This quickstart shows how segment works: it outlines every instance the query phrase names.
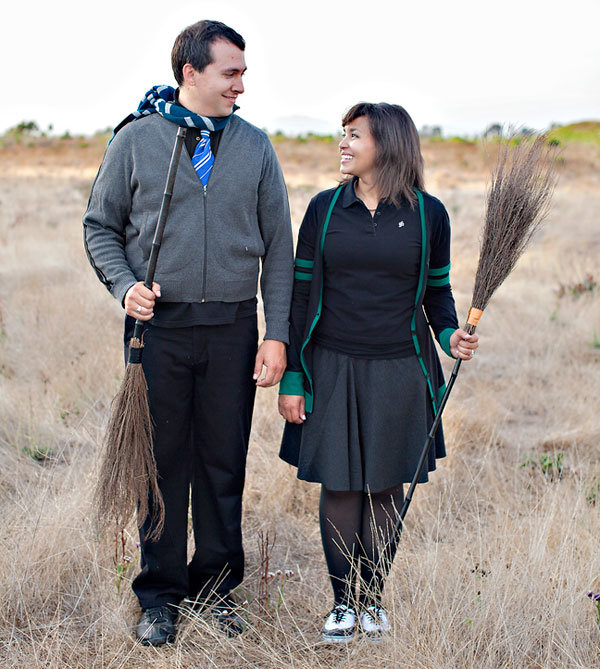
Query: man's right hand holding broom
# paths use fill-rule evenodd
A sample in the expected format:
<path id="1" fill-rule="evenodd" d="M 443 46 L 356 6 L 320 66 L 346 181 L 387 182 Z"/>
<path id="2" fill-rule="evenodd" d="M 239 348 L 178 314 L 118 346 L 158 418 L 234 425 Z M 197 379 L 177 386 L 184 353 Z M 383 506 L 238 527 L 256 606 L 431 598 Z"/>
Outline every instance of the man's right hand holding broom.
<path id="1" fill-rule="evenodd" d="M 146 287 L 143 281 L 139 281 L 131 286 L 126 293 L 124 300 L 124 307 L 127 315 L 135 319 L 142 321 L 149 321 L 154 315 L 154 310 L 155 298 L 161 298 L 161 291 L 159 283 L 153 282 L 151 291 Z"/>

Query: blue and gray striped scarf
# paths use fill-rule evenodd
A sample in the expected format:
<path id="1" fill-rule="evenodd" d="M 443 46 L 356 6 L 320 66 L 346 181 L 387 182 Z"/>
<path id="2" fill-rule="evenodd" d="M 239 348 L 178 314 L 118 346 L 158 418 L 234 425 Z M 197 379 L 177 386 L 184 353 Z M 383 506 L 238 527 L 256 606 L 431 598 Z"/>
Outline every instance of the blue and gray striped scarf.
<path id="1" fill-rule="evenodd" d="M 132 121 L 157 112 L 166 119 L 180 126 L 216 131 L 225 127 L 232 115 L 239 107 L 234 105 L 232 114 L 226 117 L 207 117 L 192 112 L 179 104 L 176 100 L 176 90 L 170 86 L 161 85 L 152 87 L 140 102 L 136 111 L 129 115 L 114 128 L 113 138 L 119 130 Z"/>

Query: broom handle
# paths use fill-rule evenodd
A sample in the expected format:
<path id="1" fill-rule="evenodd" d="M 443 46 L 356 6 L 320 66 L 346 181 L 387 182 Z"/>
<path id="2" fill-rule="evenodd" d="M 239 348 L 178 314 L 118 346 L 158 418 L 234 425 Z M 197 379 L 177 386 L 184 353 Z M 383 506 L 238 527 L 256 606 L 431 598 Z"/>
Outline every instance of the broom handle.
<path id="1" fill-rule="evenodd" d="M 177 133 L 169 165 L 166 183 L 158 219 L 153 240 L 144 282 L 145 287 L 151 290 L 156 268 L 157 261 L 165 226 L 169 211 L 170 203 L 182 148 L 187 130 L 183 127 L 179 127 Z M 144 322 L 136 319 L 133 337 L 139 339 L 141 338 Z"/>
<path id="2" fill-rule="evenodd" d="M 443 412 L 461 366 L 462 359 L 458 358 L 456 361 L 434 420 L 423 447 L 416 471 L 404 500 L 394 531 L 394 541 L 398 538 L 401 533 L 405 516 L 411 503 L 414 492 L 428 456 L 429 451 L 440 423 Z M 465 328 L 469 335 L 475 332 L 476 327 L 468 324 Z"/>

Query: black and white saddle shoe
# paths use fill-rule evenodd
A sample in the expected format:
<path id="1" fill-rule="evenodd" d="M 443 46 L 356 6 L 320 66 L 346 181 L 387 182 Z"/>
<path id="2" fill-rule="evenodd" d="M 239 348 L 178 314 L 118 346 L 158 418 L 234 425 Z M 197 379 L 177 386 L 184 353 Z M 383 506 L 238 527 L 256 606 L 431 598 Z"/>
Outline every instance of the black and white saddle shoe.
<path id="1" fill-rule="evenodd" d="M 356 622 L 356 614 L 354 610 L 342 604 L 338 604 L 332 609 L 327 618 L 322 631 L 322 638 L 328 642 L 341 643 L 347 642 L 353 639 Z"/>
<path id="2" fill-rule="evenodd" d="M 360 613 L 360 622 L 362 629 L 366 636 L 373 640 L 380 640 L 384 632 L 390 631 L 391 627 L 385 610 L 379 606 L 370 606 Z"/>

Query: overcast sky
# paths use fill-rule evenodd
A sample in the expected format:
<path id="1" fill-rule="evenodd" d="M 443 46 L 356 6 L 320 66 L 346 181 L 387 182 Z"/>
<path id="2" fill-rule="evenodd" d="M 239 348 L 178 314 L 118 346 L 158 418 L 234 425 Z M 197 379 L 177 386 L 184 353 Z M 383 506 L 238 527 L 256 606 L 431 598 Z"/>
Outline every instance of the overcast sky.
<path id="1" fill-rule="evenodd" d="M 203 18 L 223 20 L 246 38 L 246 92 L 239 98 L 239 115 L 259 126 L 275 131 L 285 117 L 300 116 L 318 119 L 335 132 L 343 111 L 359 100 L 400 103 L 410 112 L 417 126 L 441 125 L 445 134 L 482 132 L 491 122 L 519 124 L 541 129 L 554 122 L 563 123 L 600 118 L 600 0 L 573 0 L 558 4 L 537 0 L 454 0 L 395 1 L 391 0 L 302 0 L 298 2 L 263 0 L 152 0 L 54 1 L 31 0 L 23 4 L 11 2 L 2 11 L 3 26 L 0 53 L 4 98 L 0 110 L 0 133 L 23 120 L 35 120 L 44 129 L 51 123 L 56 131 L 87 134 L 116 124 L 134 108 L 147 89 L 156 84 L 175 84 L 170 67 L 171 46 L 180 29 Z"/>

